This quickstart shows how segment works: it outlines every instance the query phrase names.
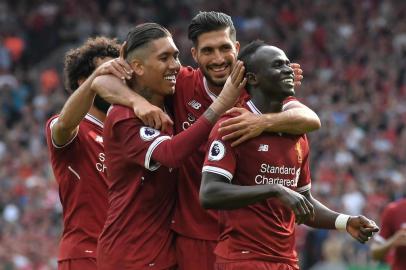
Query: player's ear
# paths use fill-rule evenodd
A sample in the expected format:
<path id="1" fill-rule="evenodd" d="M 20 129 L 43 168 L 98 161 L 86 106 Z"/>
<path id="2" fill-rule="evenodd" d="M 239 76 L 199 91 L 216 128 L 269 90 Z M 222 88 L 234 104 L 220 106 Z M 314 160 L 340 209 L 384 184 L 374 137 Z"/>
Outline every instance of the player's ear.
<path id="1" fill-rule="evenodd" d="M 255 74 L 251 72 L 248 72 L 246 73 L 247 83 L 254 86 L 258 84 L 258 80 L 256 74 Z"/>
<path id="2" fill-rule="evenodd" d="M 143 63 L 140 59 L 136 58 L 135 58 L 131 61 L 130 65 L 132 68 L 134 72 L 137 76 L 142 76 L 144 73 L 144 67 Z"/>
<path id="3" fill-rule="evenodd" d="M 194 45 L 191 49 L 191 52 L 192 56 L 196 63 L 198 62 L 197 59 L 197 49 Z"/>
<path id="4" fill-rule="evenodd" d="M 236 53 L 238 55 L 240 48 L 240 44 L 237 40 L 235 43 Z"/>

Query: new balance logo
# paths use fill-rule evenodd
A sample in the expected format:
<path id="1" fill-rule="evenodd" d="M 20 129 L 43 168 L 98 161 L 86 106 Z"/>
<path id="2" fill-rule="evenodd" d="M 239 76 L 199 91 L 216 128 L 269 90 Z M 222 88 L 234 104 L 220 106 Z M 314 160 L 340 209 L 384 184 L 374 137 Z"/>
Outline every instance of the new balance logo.
<path id="1" fill-rule="evenodd" d="M 267 152 L 269 150 L 269 146 L 265 144 L 260 144 L 259 149 L 258 147 L 258 151 Z"/>
<path id="2" fill-rule="evenodd" d="M 202 105 L 198 102 L 195 100 L 193 100 L 189 102 L 188 105 L 189 105 L 193 108 L 197 110 L 201 108 Z"/>

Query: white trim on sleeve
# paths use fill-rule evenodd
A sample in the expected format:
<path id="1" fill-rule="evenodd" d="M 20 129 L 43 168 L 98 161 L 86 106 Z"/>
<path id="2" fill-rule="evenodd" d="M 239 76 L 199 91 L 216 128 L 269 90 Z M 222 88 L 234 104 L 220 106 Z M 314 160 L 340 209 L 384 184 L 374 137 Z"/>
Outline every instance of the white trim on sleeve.
<path id="1" fill-rule="evenodd" d="M 153 151 L 154 151 L 159 144 L 166 140 L 168 140 L 172 138 L 169 136 L 159 136 L 161 137 L 157 137 L 150 145 L 145 156 L 145 160 L 144 164 L 145 168 L 151 171 L 154 171 L 158 169 L 161 165 L 161 164 L 157 162 L 153 164 L 151 164 L 151 159 Z"/>
<path id="2" fill-rule="evenodd" d="M 68 142 L 63 145 L 57 145 L 54 141 L 53 137 L 53 133 L 52 128 L 55 123 L 56 123 L 59 118 L 58 116 L 51 121 L 49 125 L 51 137 L 51 141 L 54 148 L 59 149 L 63 148 L 67 146 L 72 143 L 77 136 L 79 131 L 79 126 L 76 133 Z"/>
<path id="3" fill-rule="evenodd" d="M 307 191 L 311 189 L 311 183 L 310 183 L 306 185 L 298 188 L 297 187 L 296 192 L 301 193 Z"/>
<path id="4" fill-rule="evenodd" d="M 233 176 L 233 174 L 228 171 L 224 169 L 212 166 L 203 166 L 202 171 L 203 172 L 209 172 L 221 175 L 227 178 L 230 182 L 231 183 Z"/>

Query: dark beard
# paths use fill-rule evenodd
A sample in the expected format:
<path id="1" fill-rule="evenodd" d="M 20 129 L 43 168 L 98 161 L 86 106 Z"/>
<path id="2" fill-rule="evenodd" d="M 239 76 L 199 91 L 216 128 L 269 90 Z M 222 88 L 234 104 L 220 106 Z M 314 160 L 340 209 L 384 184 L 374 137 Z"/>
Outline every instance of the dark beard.
<path id="1" fill-rule="evenodd" d="M 103 99 L 98 95 L 96 95 L 93 103 L 96 108 L 102 112 L 106 114 L 111 104 L 109 103 Z"/>

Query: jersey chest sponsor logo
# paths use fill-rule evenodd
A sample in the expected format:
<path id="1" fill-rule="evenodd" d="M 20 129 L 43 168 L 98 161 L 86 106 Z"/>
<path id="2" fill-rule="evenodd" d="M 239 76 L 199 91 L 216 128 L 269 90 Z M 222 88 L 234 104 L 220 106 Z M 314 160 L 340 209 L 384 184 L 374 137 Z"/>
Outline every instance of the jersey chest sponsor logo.
<path id="1" fill-rule="evenodd" d="M 196 118 L 193 114 L 189 113 L 188 112 L 187 118 L 182 124 L 182 129 L 185 130 L 191 126 L 196 120 Z"/>
<path id="2" fill-rule="evenodd" d="M 211 161 L 218 161 L 222 159 L 225 155 L 226 151 L 224 144 L 220 141 L 217 140 L 213 141 L 210 147 L 209 152 L 208 159 Z"/>
<path id="3" fill-rule="evenodd" d="M 141 127 L 140 132 L 140 136 L 142 140 L 146 141 L 150 141 L 154 139 L 155 138 L 160 135 L 160 131 L 157 130 L 149 127 Z"/>
<path id="4" fill-rule="evenodd" d="M 301 168 L 289 167 L 284 165 L 278 166 L 270 165 L 272 164 L 262 163 L 259 170 L 258 174 L 254 177 L 255 184 L 260 185 L 275 184 L 279 184 L 288 187 L 292 188 L 296 188 L 299 180 Z"/>

